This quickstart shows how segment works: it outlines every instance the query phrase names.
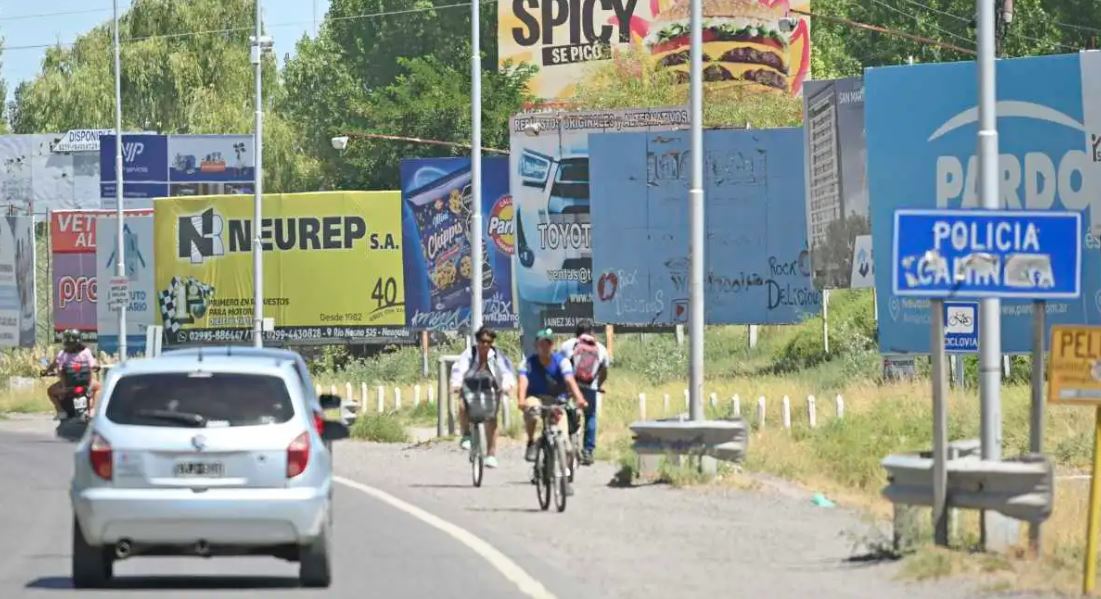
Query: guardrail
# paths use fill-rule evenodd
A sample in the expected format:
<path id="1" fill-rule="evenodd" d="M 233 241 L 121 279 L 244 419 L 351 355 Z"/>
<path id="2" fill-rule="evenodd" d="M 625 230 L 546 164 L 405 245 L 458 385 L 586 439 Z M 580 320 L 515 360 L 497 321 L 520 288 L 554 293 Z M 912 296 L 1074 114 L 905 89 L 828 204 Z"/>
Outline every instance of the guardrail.
<path id="1" fill-rule="evenodd" d="M 726 420 L 716 420 L 694 421 L 681 418 L 634 422 L 629 426 L 634 435 L 633 449 L 637 455 L 685 455 L 697 457 L 710 457 L 726 461 L 737 462 L 744 460 L 747 448 L 749 427 L 745 420 L 739 417 Z"/>
<path id="2" fill-rule="evenodd" d="M 957 508 L 995 511 L 1011 518 L 1032 523 L 1042 522 L 1050 516 L 1052 509 L 1054 479 L 1052 463 L 1041 454 L 1029 454 L 1007 461 L 986 461 L 970 453 L 965 457 L 947 460 L 947 506 Z M 930 452 L 915 454 L 898 454 L 887 456 L 881 463 L 888 473 L 888 483 L 882 491 L 883 497 L 896 504 L 926 506 L 933 506 L 933 461 Z"/>

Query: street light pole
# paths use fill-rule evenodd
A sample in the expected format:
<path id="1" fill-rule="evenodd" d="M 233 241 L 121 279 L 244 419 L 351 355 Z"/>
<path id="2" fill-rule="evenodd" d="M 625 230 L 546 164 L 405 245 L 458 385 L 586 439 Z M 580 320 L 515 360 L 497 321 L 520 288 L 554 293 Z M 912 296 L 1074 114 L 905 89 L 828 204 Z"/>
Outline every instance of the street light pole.
<path id="1" fill-rule="evenodd" d="M 483 315 L 482 286 L 483 272 L 481 166 L 481 150 L 482 142 L 481 119 L 482 103 L 481 90 L 480 35 L 480 0 L 471 0 L 471 104 L 472 133 L 471 150 L 471 210 L 470 233 L 472 269 L 471 270 L 471 333 L 474 334 L 482 325 Z"/>
<path id="2" fill-rule="evenodd" d="M 704 336 L 704 205 L 702 104 L 703 100 L 702 73 L 702 0 L 691 0 L 690 55 L 691 179 L 689 195 L 690 211 L 690 265 L 689 348 L 690 416 L 692 420 L 703 420 Z"/>
<path id="3" fill-rule="evenodd" d="M 116 277 L 121 278 L 126 276 L 125 262 L 124 213 L 122 123 L 121 90 L 121 67 L 118 4 L 118 0 L 113 1 L 114 38 L 115 100 L 115 149 L 117 244 L 116 257 Z M 127 317 L 128 301 L 124 301 L 119 309 L 118 320 L 118 349 L 120 362 L 125 362 L 128 354 L 127 333 Z"/>
<path id="4" fill-rule="evenodd" d="M 253 345 L 258 348 L 263 346 L 263 260 L 261 242 L 262 200 L 262 152 L 263 148 L 262 59 L 263 50 L 261 0 L 255 0 L 255 35 L 252 46 L 251 57 L 255 70 L 255 121 L 254 142 L 255 150 L 254 165 L 254 208 L 252 232 L 254 316 L 253 331 Z"/>

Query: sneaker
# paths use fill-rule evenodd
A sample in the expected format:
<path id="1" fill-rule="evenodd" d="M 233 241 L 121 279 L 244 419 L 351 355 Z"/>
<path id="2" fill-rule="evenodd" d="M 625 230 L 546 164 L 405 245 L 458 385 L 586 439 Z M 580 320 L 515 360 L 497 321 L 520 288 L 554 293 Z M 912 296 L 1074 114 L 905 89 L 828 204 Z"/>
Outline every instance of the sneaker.
<path id="1" fill-rule="evenodd" d="M 537 450 L 536 446 L 533 441 L 527 444 L 525 453 L 525 457 L 526 461 L 531 462 L 535 462 L 537 455 Z"/>
<path id="2" fill-rule="evenodd" d="M 460 448 L 463 450 L 469 450 L 471 446 L 471 440 L 469 436 L 463 436 L 460 442 Z"/>
<path id="3" fill-rule="evenodd" d="M 590 451 L 583 451 L 581 457 L 581 464 L 585 466 L 591 466 L 594 462 L 593 453 Z"/>
<path id="4" fill-rule="evenodd" d="M 498 467 L 498 462 L 495 456 L 487 456 L 484 461 L 485 467 L 490 468 L 494 468 L 494 469 Z"/>

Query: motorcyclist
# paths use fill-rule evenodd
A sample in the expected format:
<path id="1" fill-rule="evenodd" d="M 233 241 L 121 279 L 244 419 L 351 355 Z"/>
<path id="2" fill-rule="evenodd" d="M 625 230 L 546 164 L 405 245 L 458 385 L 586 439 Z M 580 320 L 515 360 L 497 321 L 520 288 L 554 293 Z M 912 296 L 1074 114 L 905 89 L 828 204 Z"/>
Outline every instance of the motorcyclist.
<path id="1" fill-rule="evenodd" d="M 52 384 L 47 391 L 50 400 L 57 414 L 56 419 L 63 420 L 66 416 L 61 404 L 64 399 L 69 383 L 64 380 L 66 367 L 76 364 L 91 371 L 99 367 L 93 353 L 81 342 L 79 330 L 69 329 L 63 332 L 62 337 L 63 347 L 54 359 L 43 372 L 44 377 L 55 373 L 59 376 L 59 380 Z M 91 382 L 89 386 L 89 402 L 87 414 L 93 414 L 97 396 L 100 389 L 100 385 L 93 372 Z"/>

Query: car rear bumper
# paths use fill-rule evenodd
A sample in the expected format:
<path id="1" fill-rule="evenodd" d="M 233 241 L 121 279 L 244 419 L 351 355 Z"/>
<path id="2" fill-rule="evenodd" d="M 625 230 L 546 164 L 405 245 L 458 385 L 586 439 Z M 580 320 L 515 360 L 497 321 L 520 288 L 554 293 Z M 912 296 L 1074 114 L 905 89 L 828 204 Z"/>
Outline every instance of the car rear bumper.
<path id="1" fill-rule="evenodd" d="M 307 544 L 319 535 L 331 509 L 328 491 L 310 488 L 262 489 L 214 489 L 198 492 L 187 489 L 133 489 L 89 488 L 71 494 L 74 512 L 86 539 L 91 545 L 108 545 L 125 538 L 134 543 L 172 545 L 188 545 L 201 540 L 211 544 L 248 547 L 258 547 L 289 544 Z"/>

